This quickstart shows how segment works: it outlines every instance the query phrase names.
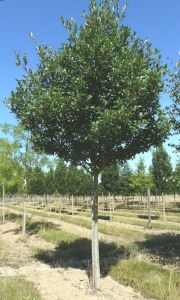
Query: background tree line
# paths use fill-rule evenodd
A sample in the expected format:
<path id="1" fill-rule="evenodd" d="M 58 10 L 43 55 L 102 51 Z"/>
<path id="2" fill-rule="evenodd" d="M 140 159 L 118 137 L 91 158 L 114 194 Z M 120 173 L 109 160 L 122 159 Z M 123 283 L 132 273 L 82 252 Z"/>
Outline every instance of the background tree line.
<path id="1" fill-rule="evenodd" d="M 79 195 L 83 196 L 92 194 L 93 183 L 91 175 L 82 168 L 65 164 L 63 160 L 48 156 L 41 152 L 36 153 L 33 149 L 32 144 L 28 135 L 21 126 L 14 126 L 5 124 L 0 127 L 4 137 L 0 139 L 0 180 L 1 184 L 0 189 L 1 195 L 4 187 L 6 193 L 11 195 L 23 192 L 23 182 L 26 177 L 27 183 L 27 193 L 30 195 L 50 195 L 54 194 L 69 195 Z M 149 187 L 151 189 L 151 193 L 159 195 L 163 193 L 168 194 L 173 194 L 180 193 L 180 164 L 178 161 L 174 171 L 170 159 L 170 157 L 163 146 L 154 149 L 152 156 L 152 163 L 147 173 L 144 160 L 141 157 L 134 170 L 131 169 L 128 163 L 121 165 L 115 164 L 107 168 L 101 173 L 99 187 L 99 194 L 103 193 L 105 195 L 110 194 L 127 196 L 130 195 L 145 195 Z"/>
<path id="2" fill-rule="evenodd" d="M 136 170 L 131 169 L 128 163 L 121 166 L 115 165 L 105 169 L 102 174 L 100 186 L 101 190 L 104 194 L 112 193 L 111 194 L 127 196 L 134 195 L 146 195 L 147 189 L 151 189 L 151 194 L 155 195 L 168 194 L 180 194 L 180 162 L 177 162 L 174 171 L 170 159 L 170 157 L 163 146 L 162 146 L 155 149 L 152 154 L 152 163 L 147 172 L 146 167 L 143 158 L 140 158 L 136 166 Z"/>

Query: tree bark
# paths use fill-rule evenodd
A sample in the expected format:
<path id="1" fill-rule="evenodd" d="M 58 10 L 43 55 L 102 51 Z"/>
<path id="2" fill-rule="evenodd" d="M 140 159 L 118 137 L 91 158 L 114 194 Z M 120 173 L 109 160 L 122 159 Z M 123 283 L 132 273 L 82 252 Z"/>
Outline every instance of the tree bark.
<path id="1" fill-rule="evenodd" d="M 98 229 L 98 174 L 95 174 L 94 177 L 94 193 L 92 207 L 92 287 L 94 291 L 96 291 L 100 290 L 100 269 L 99 252 L 99 248 Z"/>

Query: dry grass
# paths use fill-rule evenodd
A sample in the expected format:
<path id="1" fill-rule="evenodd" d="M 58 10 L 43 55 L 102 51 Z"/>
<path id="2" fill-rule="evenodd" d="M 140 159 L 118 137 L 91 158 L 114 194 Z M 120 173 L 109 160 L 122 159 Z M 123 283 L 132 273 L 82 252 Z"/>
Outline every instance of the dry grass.
<path id="1" fill-rule="evenodd" d="M 23 300 L 27 299 L 30 300 L 40 300 L 41 298 L 39 294 L 35 288 L 32 283 L 26 280 L 22 277 L 16 276 L 14 277 L 0 277 L 0 300 Z"/>

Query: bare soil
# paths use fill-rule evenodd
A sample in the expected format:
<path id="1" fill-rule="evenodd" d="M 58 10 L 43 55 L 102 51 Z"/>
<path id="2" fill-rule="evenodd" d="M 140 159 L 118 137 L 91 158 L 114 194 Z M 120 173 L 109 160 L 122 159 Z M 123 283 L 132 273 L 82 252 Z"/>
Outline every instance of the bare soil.
<path id="1" fill-rule="evenodd" d="M 101 279 L 101 284 L 102 288 L 100 293 L 95 295 L 92 292 L 88 277 L 85 270 L 72 268 L 52 267 L 49 265 L 36 260 L 33 257 L 34 250 L 38 248 L 52 250 L 55 246 L 51 243 L 49 243 L 33 235 L 24 237 L 22 235 L 18 225 L 12 222 L 7 222 L 4 224 L 0 224 L 0 240 L 8 247 L 8 251 L 10 254 L 10 260 L 7 266 L 0 267 L 0 276 L 9 276 L 24 275 L 29 280 L 33 282 L 44 300 L 98 300 L 96 299 L 105 300 L 146 300 L 141 295 L 135 292 L 132 288 L 121 285 L 116 282 L 108 276 Z M 59 224 L 63 228 L 61 229 L 71 232 L 75 229 L 74 225 L 64 223 Z M 90 230 L 81 227 L 79 234 L 90 237 Z"/>

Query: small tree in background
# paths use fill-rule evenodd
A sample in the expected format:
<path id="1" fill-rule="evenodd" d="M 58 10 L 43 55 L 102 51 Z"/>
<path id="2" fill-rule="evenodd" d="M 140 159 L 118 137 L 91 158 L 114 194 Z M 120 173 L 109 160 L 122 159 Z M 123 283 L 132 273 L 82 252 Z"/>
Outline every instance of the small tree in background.
<path id="1" fill-rule="evenodd" d="M 102 186 L 104 191 L 112 194 L 116 194 L 117 196 L 119 189 L 119 167 L 116 163 L 115 165 L 113 165 L 104 169 L 103 173 L 102 171 L 101 180 Z"/>
<path id="2" fill-rule="evenodd" d="M 67 192 L 67 167 L 65 163 L 60 159 L 59 159 L 56 167 L 54 175 L 55 189 L 60 195 L 65 195 Z"/>
<path id="3" fill-rule="evenodd" d="M 27 193 L 31 195 L 44 195 L 45 193 L 45 177 L 44 173 L 41 169 L 41 168 L 37 166 L 34 170 L 32 170 L 29 176 L 29 178 L 27 186 Z"/>
<path id="4" fill-rule="evenodd" d="M 75 166 L 71 165 L 67 167 L 67 193 L 70 195 L 75 195 L 75 196 L 79 195 L 83 195 L 83 196 L 87 195 L 91 195 L 92 191 L 92 180 L 90 175 L 86 173 L 85 172 L 82 168 L 80 169 Z"/>
<path id="5" fill-rule="evenodd" d="M 15 157 L 15 154 L 17 150 L 17 144 L 1 138 L 0 141 L 0 183 L 2 190 L 2 196 L 3 216 L 3 223 L 5 220 L 5 215 L 4 211 L 5 201 L 5 191 L 6 187 L 11 186 L 14 184 L 14 178 L 16 173 L 17 165 L 17 161 Z"/>
<path id="6" fill-rule="evenodd" d="M 156 191 L 159 194 L 166 193 L 170 193 L 171 191 L 172 183 L 172 179 L 173 171 L 170 159 L 170 157 L 163 146 L 159 146 L 154 152 L 153 150 L 152 159 L 152 163 L 151 170 Z"/>
<path id="7" fill-rule="evenodd" d="M 79 170 L 79 194 L 83 196 L 88 195 L 92 195 L 93 183 L 92 177 L 89 173 L 85 172 L 83 168 L 82 168 L 80 169 Z"/>
<path id="8" fill-rule="evenodd" d="M 137 192 L 140 196 L 145 195 L 147 194 L 147 190 L 152 188 L 153 186 L 153 179 L 151 174 L 147 174 L 145 171 L 146 167 L 145 166 L 144 159 L 142 158 L 140 158 L 138 164 L 137 162 L 137 167 L 135 173 L 133 174 L 131 184 L 136 194 Z"/>
<path id="9" fill-rule="evenodd" d="M 80 184 L 79 171 L 76 166 L 70 165 L 69 167 L 68 165 L 67 172 L 67 191 L 69 195 L 78 195 L 80 191 Z"/>
<path id="10" fill-rule="evenodd" d="M 119 193 L 123 195 L 124 196 L 129 196 L 134 194 L 134 191 L 132 187 L 132 179 L 133 173 L 128 163 L 126 163 L 122 166 L 120 167 L 119 174 Z"/>
<path id="11" fill-rule="evenodd" d="M 32 174 L 36 168 L 40 168 L 40 169 L 45 167 L 51 165 L 51 162 L 48 156 L 41 151 L 36 151 L 33 149 L 33 145 L 30 139 L 30 133 L 26 131 L 24 127 L 20 125 L 14 125 L 6 123 L 0 125 L 1 130 L 3 134 L 7 137 L 6 140 L 10 139 L 15 146 L 15 150 L 13 153 L 14 158 L 15 158 L 18 163 L 17 165 L 16 163 L 16 168 L 14 171 L 14 185 L 18 187 L 17 188 L 18 192 L 22 193 L 23 191 L 23 181 L 26 176 L 27 184 L 30 177 L 32 178 Z"/>
<path id="12" fill-rule="evenodd" d="M 173 186 L 174 198 L 176 193 L 180 194 L 180 160 L 176 165 L 173 175 Z"/>
<path id="13" fill-rule="evenodd" d="M 174 73 L 171 74 L 171 82 L 170 91 L 170 95 L 172 99 L 173 103 L 169 110 L 171 121 L 174 131 L 175 134 L 180 134 L 180 60 L 179 60 L 175 68 Z M 180 149 L 180 142 L 179 144 L 173 145 L 179 152 Z"/>
<path id="14" fill-rule="evenodd" d="M 46 195 L 50 195 L 54 194 L 55 190 L 56 190 L 55 181 L 55 173 L 52 167 L 50 167 L 49 171 L 46 173 L 45 173 L 44 177 L 45 175 L 45 193 Z"/>
<path id="15" fill-rule="evenodd" d="M 18 119 L 32 135 L 34 147 L 42 150 L 49 154 L 56 154 L 66 161 L 82 166 L 91 173 L 94 179 L 94 195 L 92 209 L 92 284 L 94 290 L 100 290 L 99 244 L 98 239 L 98 176 L 105 168 L 116 163 L 123 163 L 137 154 L 149 150 L 152 145 L 157 146 L 166 139 L 169 129 L 168 122 L 163 111 L 160 106 L 159 99 L 160 94 L 163 90 L 163 76 L 166 72 L 166 68 L 162 65 L 161 58 L 158 50 L 154 50 L 149 42 L 137 38 L 135 33 L 127 26 L 123 25 L 124 13 L 119 9 L 119 0 L 104 0 L 98 4 L 94 0 L 90 0 L 89 12 L 84 14 L 85 24 L 79 28 L 72 18 L 68 21 L 61 20 L 69 32 L 69 39 L 57 52 L 45 45 L 36 47 L 39 61 L 36 71 L 29 69 L 26 55 L 21 59 L 17 54 L 17 65 L 22 66 L 27 73 L 22 79 L 17 81 L 17 86 L 7 101 L 8 106 Z"/>

